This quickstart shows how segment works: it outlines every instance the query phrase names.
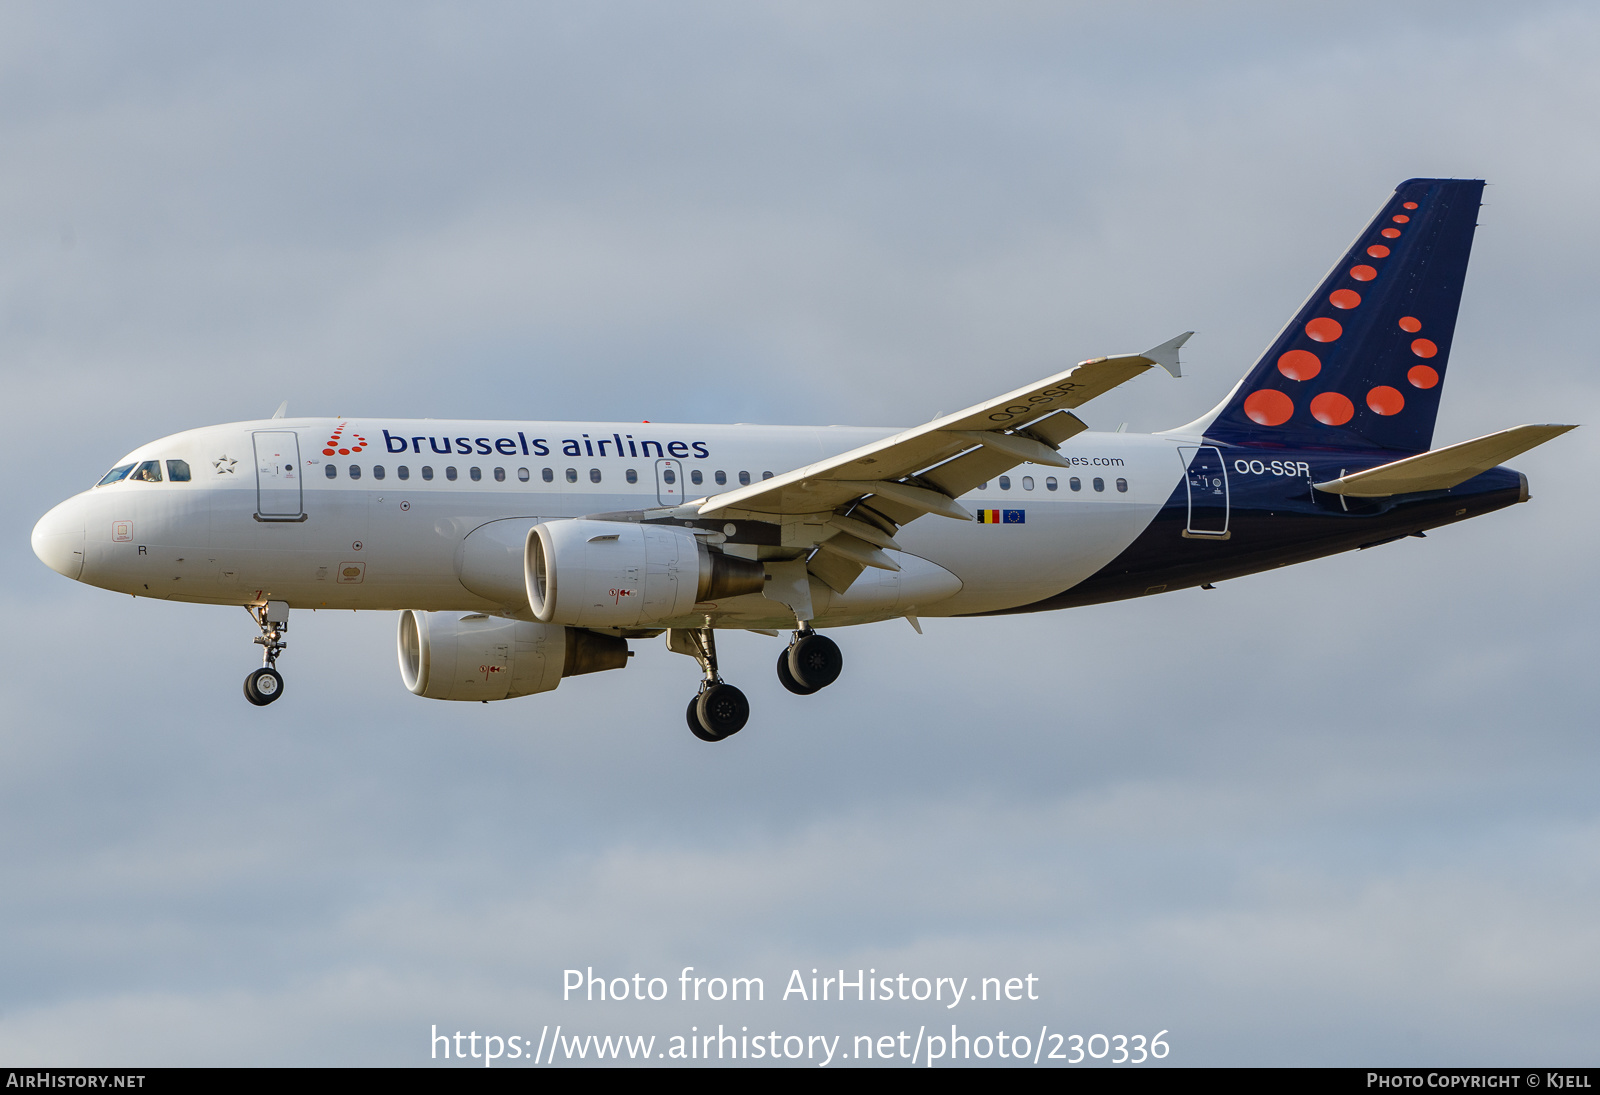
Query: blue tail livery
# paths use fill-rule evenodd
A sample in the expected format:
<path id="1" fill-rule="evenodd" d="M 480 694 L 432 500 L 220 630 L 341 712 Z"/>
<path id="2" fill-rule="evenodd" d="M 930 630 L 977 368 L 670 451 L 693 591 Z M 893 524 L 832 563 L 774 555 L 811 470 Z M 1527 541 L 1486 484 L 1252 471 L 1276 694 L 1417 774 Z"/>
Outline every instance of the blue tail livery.
<path id="1" fill-rule="evenodd" d="M 1207 438 L 1232 444 L 1423 452 L 1430 447 L 1484 183 L 1480 180 L 1413 179 L 1402 183 L 1223 405 L 1205 431 Z"/>

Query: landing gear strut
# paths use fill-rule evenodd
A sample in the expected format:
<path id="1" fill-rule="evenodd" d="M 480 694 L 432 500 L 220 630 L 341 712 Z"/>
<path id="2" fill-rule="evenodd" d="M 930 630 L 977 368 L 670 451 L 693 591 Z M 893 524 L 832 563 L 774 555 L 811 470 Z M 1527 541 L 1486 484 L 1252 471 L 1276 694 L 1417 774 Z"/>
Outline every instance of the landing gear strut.
<path id="1" fill-rule="evenodd" d="M 694 657 L 701 667 L 704 677 L 699 692 L 689 703 L 686 714 L 689 729 L 701 740 L 711 742 L 724 740 L 743 729 L 749 718 L 749 703 L 742 691 L 722 681 L 718 672 L 714 632 L 709 626 L 691 629 L 670 629 L 667 636 L 667 646 L 673 651 Z"/>
<path id="2" fill-rule="evenodd" d="M 275 666 L 275 662 L 287 645 L 282 635 L 287 631 L 289 606 L 286 602 L 270 601 L 264 606 L 247 606 L 262 632 L 253 641 L 264 648 L 263 667 L 252 672 L 245 678 L 244 691 L 246 699 L 253 705 L 264 706 L 274 702 L 283 693 L 284 679 Z"/>
<path id="3" fill-rule="evenodd" d="M 782 685 L 796 695 L 811 695 L 837 680 L 843 668 L 842 653 L 832 640 L 807 628 L 795 632 L 790 644 L 779 656 L 777 663 L 777 674 Z"/>

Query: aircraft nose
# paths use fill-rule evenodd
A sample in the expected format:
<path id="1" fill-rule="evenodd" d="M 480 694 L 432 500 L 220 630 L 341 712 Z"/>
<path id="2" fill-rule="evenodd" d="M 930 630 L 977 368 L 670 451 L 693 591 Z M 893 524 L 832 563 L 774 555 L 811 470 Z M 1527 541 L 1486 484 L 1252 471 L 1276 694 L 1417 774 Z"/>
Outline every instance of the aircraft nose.
<path id="1" fill-rule="evenodd" d="M 85 523 L 82 508 L 75 499 L 70 499 L 52 509 L 39 520 L 33 529 L 31 543 L 35 553 L 47 566 L 70 579 L 77 580 L 82 572 L 85 554 Z"/>

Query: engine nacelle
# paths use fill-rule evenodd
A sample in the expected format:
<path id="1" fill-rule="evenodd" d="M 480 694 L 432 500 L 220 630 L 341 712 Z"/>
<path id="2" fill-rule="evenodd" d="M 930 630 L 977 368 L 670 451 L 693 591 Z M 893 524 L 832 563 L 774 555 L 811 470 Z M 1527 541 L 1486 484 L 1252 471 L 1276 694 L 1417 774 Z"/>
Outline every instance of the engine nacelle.
<path id="1" fill-rule="evenodd" d="M 577 519 L 545 522 L 529 531 L 525 554 L 526 591 L 532 612 L 539 621 L 582 627 L 638 627 L 693 614 L 696 603 L 761 591 L 766 577 L 761 563 L 712 551 L 688 529 L 672 526 Z"/>
<path id="2" fill-rule="evenodd" d="M 433 699 L 473 701 L 498 700 L 554 690 L 563 677 L 625 667 L 630 653 L 624 639 L 557 625 L 511 620 L 487 615 L 405 610 L 401 613 L 398 638 L 399 663 L 404 683 L 413 694 Z"/>

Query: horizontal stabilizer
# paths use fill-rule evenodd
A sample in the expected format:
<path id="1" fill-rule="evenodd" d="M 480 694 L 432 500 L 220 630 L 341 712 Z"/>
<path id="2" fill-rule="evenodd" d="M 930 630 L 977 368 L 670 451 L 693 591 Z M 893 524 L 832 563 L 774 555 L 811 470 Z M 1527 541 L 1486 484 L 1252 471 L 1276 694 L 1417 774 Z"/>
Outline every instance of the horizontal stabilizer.
<path id="1" fill-rule="evenodd" d="M 1541 424 L 1520 426 L 1341 477 L 1327 482 L 1314 484 L 1316 490 L 1353 497 L 1380 497 L 1425 491 L 1449 489 L 1576 427 L 1572 425 Z"/>

